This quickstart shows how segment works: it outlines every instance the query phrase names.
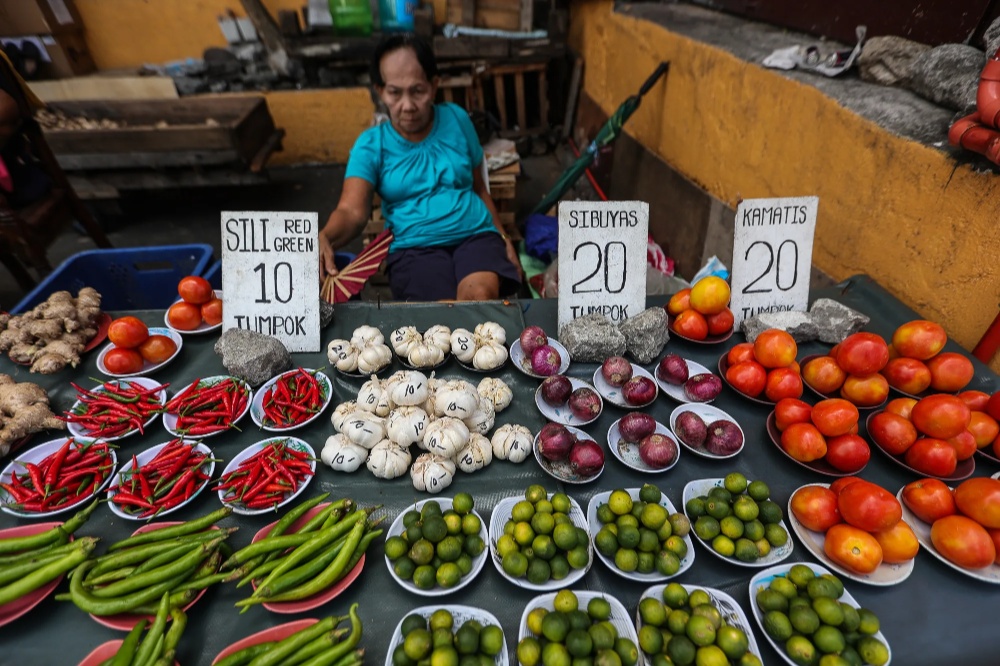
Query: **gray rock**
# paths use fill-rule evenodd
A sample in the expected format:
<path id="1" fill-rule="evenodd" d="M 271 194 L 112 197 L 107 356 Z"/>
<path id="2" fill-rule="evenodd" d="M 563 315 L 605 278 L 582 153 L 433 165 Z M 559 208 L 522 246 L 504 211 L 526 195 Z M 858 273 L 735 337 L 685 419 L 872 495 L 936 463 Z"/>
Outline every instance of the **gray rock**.
<path id="1" fill-rule="evenodd" d="M 983 37 L 987 57 L 992 57 L 1000 47 L 1000 18 L 996 18 L 986 30 Z"/>
<path id="2" fill-rule="evenodd" d="M 862 329 L 871 320 L 868 316 L 833 300 L 824 298 L 816 300 L 811 307 L 809 313 L 818 328 L 818 336 L 820 341 L 831 344 L 837 344 L 841 342 L 848 336 Z"/>
<path id="3" fill-rule="evenodd" d="M 223 333 L 214 348 L 215 352 L 222 357 L 223 364 L 229 373 L 245 380 L 254 387 L 259 386 L 272 377 L 292 367 L 292 361 L 289 353 L 283 344 L 276 338 L 244 329 L 232 328 Z"/>
<path id="4" fill-rule="evenodd" d="M 668 324 L 668 319 L 666 311 L 663 307 L 650 307 L 637 315 L 626 320 L 619 324 L 618 329 L 624 336 L 626 340 L 626 350 L 639 364 L 646 364 L 656 359 L 669 339 Z"/>
<path id="5" fill-rule="evenodd" d="M 322 299 L 320 299 L 320 306 L 319 310 L 320 314 L 320 325 L 321 329 L 326 327 L 333 321 L 334 315 L 334 305 Z"/>
<path id="6" fill-rule="evenodd" d="M 916 58 L 909 87 L 918 94 L 938 104 L 956 110 L 964 109 L 968 104 L 975 102 L 980 74 L 986 62 L 986 58 L 983 52 L 971 46 L 960 44 L 943 44 L 928 51 Z"/>
<path id="7" fill-rule="evenodd" d="M 602 362 L 610 356 L 623 355 L 626 350 L 626 337 L 612 322 L 602 315 L 594 314 L 576 319 L 559 329 L 558 341 L 566 347 L 574 361 L 583 362 Z"/>
<path id="8" fill-rule="evenodd" d="M 916 58 L 929 50 L 929 46 L 897 36 L 882 36 L 869 39 L 864 45 L 858 60 L 859 73 L 862 80 L 889 86 L 904 84 L 910 80 Z"/>
<path id="9" fill-rule="evenodd" d="M 772 329 L 778 329 L 786 331 L 798 342 L 804 342 L 814 340 L 819 337 L 819 331 L 811 316 L 807 313 L 795 311 L 764 313 L 747 319 L 742 322 L 741 328 L 748 341 L 754 341 L 759 334 L 765 330 Z"/>

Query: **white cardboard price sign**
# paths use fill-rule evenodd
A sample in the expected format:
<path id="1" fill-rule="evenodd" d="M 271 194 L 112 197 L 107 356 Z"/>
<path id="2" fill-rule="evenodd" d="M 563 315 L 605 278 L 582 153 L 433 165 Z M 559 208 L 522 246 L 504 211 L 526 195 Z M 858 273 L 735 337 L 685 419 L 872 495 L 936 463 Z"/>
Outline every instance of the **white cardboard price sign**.
<path id="1" fill-rule="evenodd" d="M 791 311 L 805 311 L 808 307 L 811 260 L 819 197 L 798 197 L 794 198 L 755 199 L 742 200 L 736 212 L 730 306 L 737 328 L 744 319 L 768 312 Z"/>
<path id="2" fill-rule="evenodd" d="M 222 247 L 222 284 L 224 296 L 223 329 L 244 328 L 280 339 L 290 352 L 320 352 L 318 214 L 314 212 L 223 211 L 221 215 Z"/>
<path id="3" fill-rule="evenodd" d="M 579 317 L 595 313 L 603 314 L 616 323 L 636 315 L 644 309 L 646 297 L 646 256 L 649 214 L 648 202 L 635 201 L 601 202 L 576 201 L 559 203 L 559 218 L 558 267 L 559 282 L 558 303 L 558 323 L 559 327 Z"/>

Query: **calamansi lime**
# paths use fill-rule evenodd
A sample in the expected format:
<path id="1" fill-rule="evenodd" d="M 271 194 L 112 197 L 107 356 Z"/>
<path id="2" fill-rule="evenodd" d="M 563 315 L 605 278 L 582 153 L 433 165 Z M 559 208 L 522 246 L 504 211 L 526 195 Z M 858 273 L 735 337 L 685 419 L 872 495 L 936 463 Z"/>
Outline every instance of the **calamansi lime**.
<path id="1" fill-rule="evenodd" d="M 608 504 L 611 510 L 615 515 L 620 516 L 628 514 L 632 511 L 633 505 L 633 499 L 627 491 L 620 489 L 612 491 L 608 499 Z"/>
<path id="2" fill-rule="evenodd" d="M 430 632 L 424 628 L 418 628 L 409 632 L 405 637 L 403 643 L 404 651 L 407 657 L 414 661 L 418 661 L 428 656 L 432 647 L 432 637 Z"/>
<path id="3" fill-rule="evenodd" d="M 568 514 L 571 508 L 571 504 L 569 496 L 562 492 L 553 494 L 551 501 L 554 512 Z"/>
<path id="4" fill-rule="evenodd" d="M 588 603 L 587 612 L 591 619 L 595 621 L 602 621 L 606 620 L 610 617 L 611 609 L 610 603 L 604 597 L 593 597 Z"/>
<path id="5" fill-rule="evenodd" d="M 501 628 L 495 625 L 488 625 L 481 630 L 479 637 L 479 648 L 481 652 L 489 656 L 494 656 L 500 653 L 504 648 L 504 637 Z"/>
<path id="6" fill-rule="evenodd" d="M 546 499 L 547 493 L 544 487 L 538 484 L 532 484 L 525 490 L 525 499 L 532 504 L 541 500 Z"/>
<path id="7" fill-rule="evenodd" d="M 724 487 L 732 494 L 737 495 L 746 491 L 748 482 L 745 476 L 739 472 L 731 472 L 724 477 Z"/>
<path id="8" fill-rule="evenodd" d="M 541 646 L 538 640 L 533 637 L 526 637 L 518 643 L 516 652 L 518 661 L 521 666 L 537 666 L 541 658 Z"/>
<path id="9" fill-rule="evenodd" d="M 513 535 L 514 539 L 520 546 L 525 547 L 530 545 L 536 535 L 528 522 L 520 522 L 516 524 Z"/>
<path id="10" fill-rule="evenodd" d="M 571 590 L 563 589 L 556 593 L 553 604 L 555 610 L 564 613 L 569 613 L 578 609 L 579 605 L 578 599 L 575 593 Z"/>
<path id="11" fill-rule="evenodd" d="M 688 592 L 681 583 L 672 582 L 665 586 L 662 593 L 662 598 L 665 605 L 672 609 L 679 609 L 685 607 L 688 602 Z"/>
<path id="12" fill-rule="evenodd" d="M 531 520 L 535 512 L 533 504 L 531 502 L 524 500 L 516 503 L 512 509 L 511 514 L 511 518 L 515 523 L 524 522 L 526 523 Z"/>

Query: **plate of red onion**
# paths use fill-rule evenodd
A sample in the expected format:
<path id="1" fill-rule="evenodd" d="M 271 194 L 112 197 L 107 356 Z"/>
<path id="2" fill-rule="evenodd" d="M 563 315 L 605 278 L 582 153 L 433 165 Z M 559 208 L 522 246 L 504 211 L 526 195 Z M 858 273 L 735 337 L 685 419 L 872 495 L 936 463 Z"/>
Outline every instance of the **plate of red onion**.
<path id="1" fill-rule="evenodd" d="M 647 473 L 658 473 L 666 471 L 675 466 L 679 460 L 680 450 L 668 427 L 658 422 L 651 416 L 642 412 L 632 412 L 617 421 L 610 427 L 607 435 L 608 447 L 614 456 L 626 466 L 637 471 Z"/>
<path id="2" fill-rule="evenodd" d="M 528 375 L 537 378 L 543 378 L 559 374 L 563 374 L 568 370 L 571 358 L 567 349 L 556 340 L 547 336 L 541 327 L 535 326 L 528 326 L 521 333 L 519 339 L 512 343 L 510 349 L 510 358 L 518 369 Z"/>
<path id="3" fill-rule="evenodd" d="M 605 458 L 603 450 L 597 442 L 580 429 L 555 423 L 548 423 L 536 435 L 533 448 L 536 460 L 544 471 L 558 480 L 573 484 L 581 484 L 590 482 L 598 478 L 603 471 Z"/>
<path id="4" fill-rule="evenodd" d="M 535 392 L 536 405 L 545 418 L 553 422 L 573 426 L 582 426 L 594 422 L 603 412 L 603 400 L 594 387 L 582 380 L 561 375 L 556 375 L 545 379 Z"/>
<path id="5" fill-rule="evenodd" d="M 668 353 L 658 362 L 654 375 L 660 389 L 671 398 L 682 403 L 710 403 L 721 393 L 722 380 L 703 365 L 675 354 Z"/>
<path id="6" fill-rule="evenodd" d="M 735 419 L 724 411 L 711 405 L 695 403 L 678 406 L 670 415 L 670 428 L 677 441 L 697 455 L 713 459 L 724 459 L 734 457 L 743 450 L 745 443 L 744 432 Z"/>
<path id="7" fill-rule="evenodd" d="M 658 396 L 658 388 L 653 375 L 640 366 L 631 363 L 621 356 L 614 356 L 606 359 L 593 375 L 594 386 L 603 398 L 619 407 L 627 409 L 637 409 L 650 405 Z"/>

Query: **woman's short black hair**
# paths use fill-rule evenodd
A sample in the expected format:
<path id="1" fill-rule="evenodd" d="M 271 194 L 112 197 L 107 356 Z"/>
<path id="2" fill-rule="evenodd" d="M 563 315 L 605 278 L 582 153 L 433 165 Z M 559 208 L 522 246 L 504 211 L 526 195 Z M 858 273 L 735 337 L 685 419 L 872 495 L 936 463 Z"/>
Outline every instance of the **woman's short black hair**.
<path id="1" fill-rule="evenodd" d="M 370 67 L 370 77 L 373 85 L 381 87 L 385 85 L 380 68 L 381 59 L 389 53 L 402 48 L 409 48 L 413 50 L 429 82 L 438 75 L 436 60 L 431 46 L 428 42 L 412 33 L 393 33 L 385 36 L 376 47 Z"/>

